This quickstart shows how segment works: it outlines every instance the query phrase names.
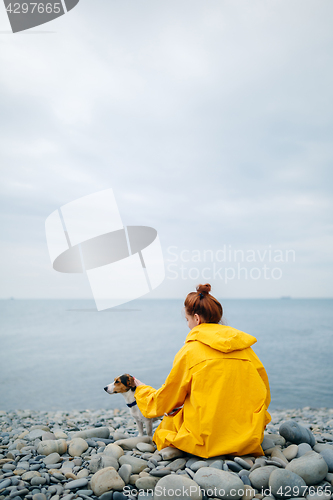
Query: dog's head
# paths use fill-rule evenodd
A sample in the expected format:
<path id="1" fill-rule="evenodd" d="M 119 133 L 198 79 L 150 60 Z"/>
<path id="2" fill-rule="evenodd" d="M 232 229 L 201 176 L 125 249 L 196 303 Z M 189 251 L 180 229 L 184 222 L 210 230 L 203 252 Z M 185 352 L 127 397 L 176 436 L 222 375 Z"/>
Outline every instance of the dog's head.
<path id="1" fill-rule="evenodd" d="M 124 393 L 129 391 L 130 390 L 135 391 L 136 388 L 134 380 L 134 379 L 135 378 L 128 374 L 124 374 L 120 376 L 115 378 L 113 383 L 109 384 L 108 386 L 104 387 L 104 390 L 109 394 L 120 393 Z"/>

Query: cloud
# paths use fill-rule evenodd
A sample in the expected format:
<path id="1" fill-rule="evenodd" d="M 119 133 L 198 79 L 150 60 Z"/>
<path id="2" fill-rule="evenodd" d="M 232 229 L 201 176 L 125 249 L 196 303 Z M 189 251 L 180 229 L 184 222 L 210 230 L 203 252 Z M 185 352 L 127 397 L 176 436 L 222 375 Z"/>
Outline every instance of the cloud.
<path id="1" fill-rule="evenodd" d="M 52 22 L 53 33 L 31 36 L 26 34 L 0 35 L 2 76 L 0 81 L 1 109 L 3 227 L 2 239 L 5 247 L 7 279 L 3 281 L 2 296 L 25 294 L 31 296 L 63 294 L 59 279 L 52 281 L 44 235 L 44 220 L 54 209 L 78 197 L 109 187 L 113 188 L 125 224 L 148 224 L 158 229 L 164 249 L 171 245 L 187 248 L 217 248 L 225 243 L 241 247 L 273 245 L 298 249 L 299 263 L 296 268 L 308 276 L 306 288 L 297 276 L 284 282 L 289 294 L 310 295 L 321 274 L 321 256 L 324 251 L 327 273 L 331 268 L 331 261 L 325 252 L 331 241 L 332 123 L 331 103 L 333 85 L 331 16 L 332 2 L 322 1 L 320 10 L 309 0 L 283 1 L 190 1 L 159 3 L 148 0 L 135 3 L 100 0 L 97 7 L 83 1 L 68 14 Z M 253 295 L 281 293 L 261 281 Z M 25 275 L 32 265 L 36 277 L 33 288 Z M 317 294 L 332 295 L 332 290 L 316 285 Z M 177 292 L 170 283 L 165 286 L 171 296 Z M 68 295 L 81 293 L 78 285 Z M 232 292 L 238 295 L 236 284 Z"/>

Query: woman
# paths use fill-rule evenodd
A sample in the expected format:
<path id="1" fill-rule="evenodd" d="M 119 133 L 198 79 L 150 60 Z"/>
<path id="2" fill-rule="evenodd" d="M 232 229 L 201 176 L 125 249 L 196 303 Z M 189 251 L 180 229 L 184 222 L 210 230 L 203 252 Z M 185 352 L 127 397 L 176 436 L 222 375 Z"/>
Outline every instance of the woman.
<path id="1" fill-rule="evenodd" d="M 221 304 L 210 294 L 211 286 L 207 284 L 197 286 L 197 292 L 188 293 L 184 303 L 186 319 L 191 330 L 186 339 L 185 344 L 175 357 L 172 369 L 163 386 L 157 390 L 138 381 L 135 395 L 138 406 L 144 416 L 150 418 L 166 415 L 156 430 L 153 439 L 159 450 L 168 446 L 172 446 L 189 453 L 205 458 L 226 454 L 241 455 L 264 455 L 261 446 L 265 427 L 271 418 L 267 410 L 270 400 L 270 392 L 267 374 L 260 360 L 251 348 L 256 341 L 255 337 L 220 323 L 223 312 Z M 181 406 L 181 410 L 172 410 Z"/>

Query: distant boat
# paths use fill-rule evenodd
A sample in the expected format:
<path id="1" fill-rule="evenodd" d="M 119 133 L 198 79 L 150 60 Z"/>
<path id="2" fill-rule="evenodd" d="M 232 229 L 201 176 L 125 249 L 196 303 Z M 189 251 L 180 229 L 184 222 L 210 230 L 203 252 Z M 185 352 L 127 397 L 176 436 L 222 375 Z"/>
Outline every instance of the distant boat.
<path id="1" fill-rule="evenodd" d="M 280 299 L 285 300 L 291 300 L 291 296 L 281 296 Z"/>

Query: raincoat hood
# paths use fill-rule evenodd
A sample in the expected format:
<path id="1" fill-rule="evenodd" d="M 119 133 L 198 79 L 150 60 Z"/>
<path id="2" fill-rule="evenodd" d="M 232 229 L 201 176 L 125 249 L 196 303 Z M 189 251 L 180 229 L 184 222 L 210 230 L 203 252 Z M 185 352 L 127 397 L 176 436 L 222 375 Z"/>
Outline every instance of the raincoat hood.
<path id="1" fill-rule="evenodd" d="M 224 353 L 229 353 L 233 351 L 242 350 L 252 346 L 258 340 L 253 336 L 243 332 L 229 326 L 212 323 L 202 323 L 191 330 L 186 339 L 185 343 L 193 341 L 198 341 Z"/>

